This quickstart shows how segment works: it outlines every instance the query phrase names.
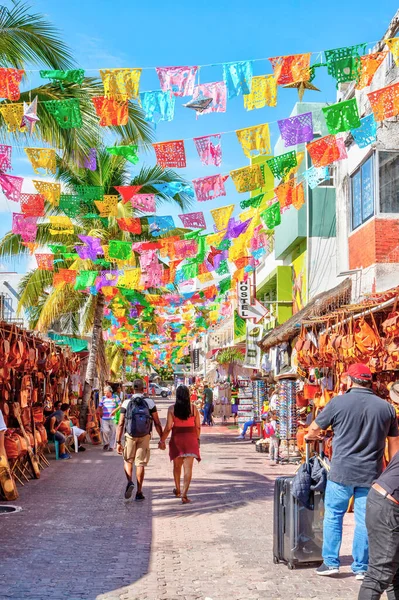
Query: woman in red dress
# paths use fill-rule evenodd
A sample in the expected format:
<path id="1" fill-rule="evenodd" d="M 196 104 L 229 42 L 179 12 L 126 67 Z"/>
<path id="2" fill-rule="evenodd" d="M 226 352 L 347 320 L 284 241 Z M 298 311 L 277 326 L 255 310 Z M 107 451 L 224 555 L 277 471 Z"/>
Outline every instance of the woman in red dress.
<path id="1" fill-rule="evenodd" d="M 191 502 L 187 496 L 192 476 L 193 463 L 195 457 L 200 462 L 200 456 L 199 441 L 201 430 L 200 418 L 198 410 L 190 401 L 190 393 L 188 387 L 181 385 L 176 389 L 176 401 L 174 405 L 170 406 L 168 410 L 167 421 L 163 434 L 159 443 L 160 449 L 165 449 L 165 442 L 169 435 L 170 431 L 173 431 L 169 445 L 169 452 L 171 461 L 173 460 L 173 470 L 175 485 L 173 492 L 176 497 L 181 497 L 183 505 Z M 181 473 L 183 467 L 184 473 L 183 489 L 181 494 Z"/>

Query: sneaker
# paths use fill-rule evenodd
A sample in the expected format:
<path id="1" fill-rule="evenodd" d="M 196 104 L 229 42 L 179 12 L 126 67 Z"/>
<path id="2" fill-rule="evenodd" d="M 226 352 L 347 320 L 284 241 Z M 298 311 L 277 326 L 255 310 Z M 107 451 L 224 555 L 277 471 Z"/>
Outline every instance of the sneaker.
<path id="1" fill-rule="evenodd" d="M 331 576 L 339 574 L 339 567 L 330 567 L 326 565 L 323 563 L 320 567 L 316 569 L 316 574 L 322 576 Z"/>
<path id="2" fill-rule="evenodd" d="M 145 500 L 145 498 L 142 492 L 137 492 L 136 494 L 135 501 L 141 501 Z"/>
<path id="3" fill-rule="evenodd" d="M 86 451 L 86 448 L 82 446 L 79 446 L 78 448 L 78 452 L 82 452 Z"/>
<path id="4" fill-rule="evenodd" d="M 109 449 L 109 445 L 107 444 L 103 446 L 103 451 L 107 451 Z"/>
<path id="5" fill-rule="evenodd" d="M 134 485 L 132 481 L 128 482 L 125 492 L 125 499 L 130 499 L 132 495 L 134 487 Z"/>
<path id="6" fill-rule="evenodd" d="M 71 458 L 69 454 L 65 453 L 59 455 L 59 459 L 66 460 Z"/>
<path id="7" fill-rule="evenodd" d="M 363 579 L 364 581 L 365 575 L 366 573 L 364 572 L 357 572 L 355 575 L 356 580 L 362 581 Z"/>
<path id="8" fill-rule="evenodd" d="M 240 435 L 235 439 L 239 439 L 244 440 L 245 438 L 246 437 L 242 435 Z"/>

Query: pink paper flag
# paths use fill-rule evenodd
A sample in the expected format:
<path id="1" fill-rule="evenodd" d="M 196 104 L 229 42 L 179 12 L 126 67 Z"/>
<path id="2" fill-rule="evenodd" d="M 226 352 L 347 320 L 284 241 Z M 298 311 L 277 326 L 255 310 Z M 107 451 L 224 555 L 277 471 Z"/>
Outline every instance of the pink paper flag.
<path id="1" fill-rule="evenodd" d="M 2 189 L 4 194 L 8 199 L 16 202 L 20 202 L 21 189 L 22 191 L 23 178 L 5 174 L 0 174 L 0 186 Z"/>
<path id="2" fill-rule="evenodd" d="M 206 228 L 206 224 L 203 212 L 193 212 L 195 213 L 183 214 L 179 215 L 180 220 L 181 218 L 182 223 L 185 228 L 204 229 Z"/>
<path id="3" fill-rule="evenodd" d="M 131 199 L 132 207 L 144 212 L 152 213 L 156 212 L 155 194 L 135 194 Z"/>
<path id="4" fill-rule="evenodd" d="M 34 242 L 36 238 L 37 230 L 37 217 L 27 216 L 23 214 L 19 213 L 13 213 L 12 224 L 12 232 L 18 235 L 21 235 L 22 240 L 25 242 Z"/>
<path id="5" fill-rule="evenodd" d="M 227 179 L 229 175 L 219 175 L 221 174 L 207 177 L 200 178 L 193 180 L 193 183 L 198 202 L 199 201 L 205 201 L 213 199 L 220 196 L 225 196 L 226 194 L 224 183 Z"/>
<path id="6" fill-rule="evenodd" d="M 195 99 L 199 97 L 212 98 L 212 102 L 208 108 L 197 114 L 205 114 L 217 112 L 226 112 L 227 94 L 227 89 L 224 81 L 218 81 L 220 82 L 215 82 L 198 85 L 194 88 L 193 99 Z"/>
<path id="7" fill-rule="evenodd" d="M 194 90 L 195 80 L 198 68 L 197 66 L 190 67 L 188 66 L 182 66 L 178 67 L 157 67 L 156 70 L 159 78 L 162 91 L 170 91 L 175 96 L 192 96 Z"/>
<path id="8" fill-rule="evenodd" d="M 203 165 L 207 166 L 209 165 L 220 166 L 222 161 L 221 134 L 216 134 L 197 138 L 194 138 L 194 142 L 196 146 L 197 151 Z"/>

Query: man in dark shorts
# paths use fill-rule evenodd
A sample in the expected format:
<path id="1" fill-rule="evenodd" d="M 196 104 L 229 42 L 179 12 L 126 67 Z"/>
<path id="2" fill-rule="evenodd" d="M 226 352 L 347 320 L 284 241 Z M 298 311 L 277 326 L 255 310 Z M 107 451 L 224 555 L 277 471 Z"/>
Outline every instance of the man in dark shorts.
<path id="1" fill-rule="evenodd" d="M 329 576 L 338 574 L 340 564 L 339 555 L 342 539 L 343 518 L 347 510 L 350 499 L 354 496 L 355 528 L 352 553 L 354 561 L 351 568 L 357 579 L 364 579 L 368 564 L 368 540 L 365 519 L 367 495 L 373 482 L 382 473 L 384 452 L 387 437 L 390 457 L 394 455 L 398 446 L 399 434 L 395 410 L 388 402 L 375 395 L 372 390 L 372 374 L 367 365 L 358 363 L 350 366 L 347 373 L 349 390 L 344 394 L 337 396 L 330 401 L 310 426 L 306 439 L 310 440 L 317 439 L 322 431 L 331 426 L 334 433 L 333 442 L 333 455 L 325 495 L 325 512 L 323 532 L 323 563 L 317 570 L 318 575 Z"/>
<path id="2" fill-rule="evenodd" d="M 55 411 L 48 416 L 44 424 L 48 434 L 52 437 L 59 442 L 59 459 L 69 459 L 70 455 L 66 451 L 65 443 L 66 439 L 64 435 L 57 430 L 59 426 L 64 420 L 66 414 L 68 414 L 70 408 L 69 404 L 65 403 L 61 405 L 60 409 Z"/>
<path id="3" fill-rule="evenodd" d="M 202 425 L 212 425 L 212 418 L 213 396 L 213 392 L 206 383 L 204 386 L 204 395 L 203 400 L 204 404 L 203 409 L 204 414 L 203 415 L 203 421 Z"/>

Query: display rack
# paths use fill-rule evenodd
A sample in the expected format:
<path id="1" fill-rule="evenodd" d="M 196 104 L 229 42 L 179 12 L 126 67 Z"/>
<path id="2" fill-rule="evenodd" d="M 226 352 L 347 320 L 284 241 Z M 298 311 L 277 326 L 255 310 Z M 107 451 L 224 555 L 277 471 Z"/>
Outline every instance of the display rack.
<path id="1" fill-rule="evenodd" d="M 280 462 L 288 462 L 297 461 L 297 456 L 290 456 L 290 441 L 296 440 L 297 426 L 297 412 L 296 397 L 298 384 L 295 378 L 286 377 L 279 380 L 278 387 L 278 394 L 276 410 L 277 416 L 277 435 L 280 440 L 286 441 L 287 445 L 287 458 L 279 459 Z"/>
<path id="2" fill-rule="evenodd" d="M 248 379 L 246 380 L 240 380 L 239 382 L 238 399 L 239 403 L 238 410 L 238 424 L 241 429 L 244 424 L 254 418 L 253 399 L 253 389 L 252 382 Z"/>

